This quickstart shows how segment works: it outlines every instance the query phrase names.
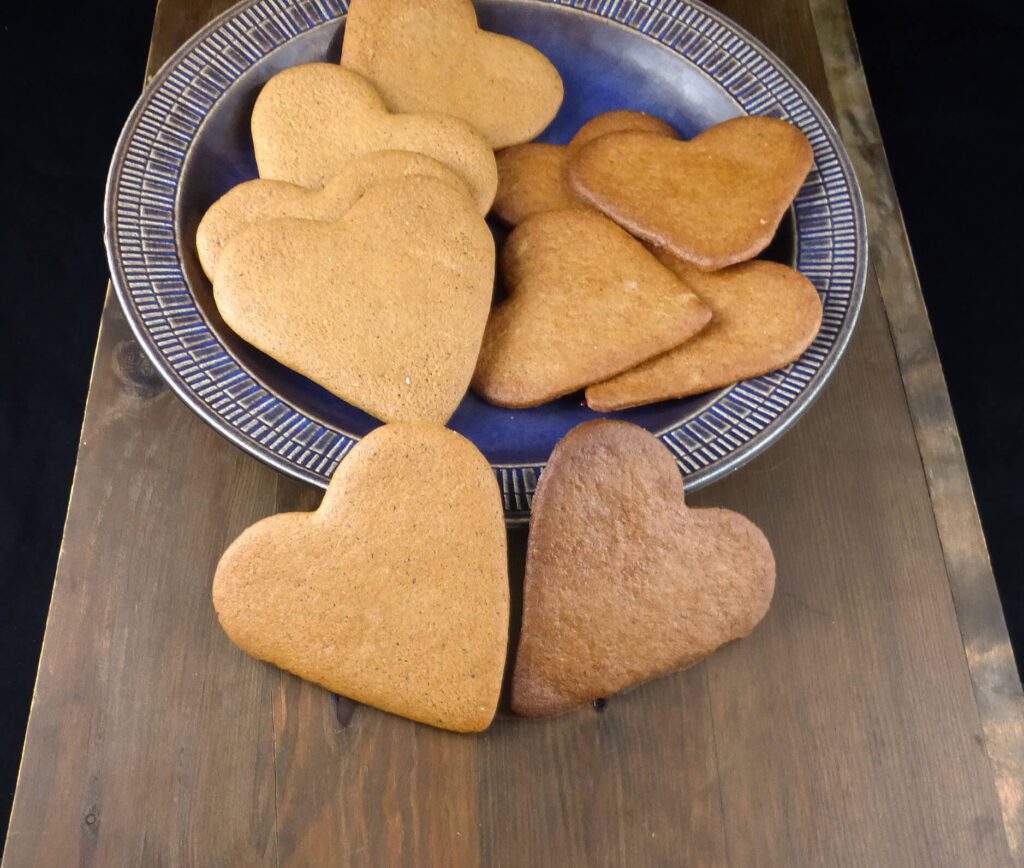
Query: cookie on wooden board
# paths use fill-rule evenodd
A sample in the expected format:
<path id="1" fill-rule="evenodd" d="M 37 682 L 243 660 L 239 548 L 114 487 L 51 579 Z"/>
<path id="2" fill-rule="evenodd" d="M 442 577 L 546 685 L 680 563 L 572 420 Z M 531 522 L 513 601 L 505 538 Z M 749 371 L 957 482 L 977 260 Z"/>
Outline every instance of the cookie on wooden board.
<path id="1" fill-rule="evenodd" d="M 338 221 L 326 222 L 289 218 L 265 221 L 242 232 L 230 242 L 220 258 L 214 282 L 214 300 L 227 325 L 248 342 L 352 404 L 385 421 L 447 421 L 463 397 L 472 376 L 492 298 L 494 271 L 494 238 L 471 200 L 447 183 L 431 177 L 415 176 L 383 182 L 369 189 Z"/>
<path id="2" fill-rule="evenodd" d="M 478 450 L 457 432 L 419 422 L 379 427 L 358 443 L 339 466 L 317 512 L 274 515 L 250 527 L 231 545 L 219 563 L 213 583 L 213 601 L 220 623 L 231 639 L 245 652 L 357 701 L 437 727 L 465 732 L 485 730 L 494 716 L 502 683 L 508 634 L 509 598 L 503 506 L 493 470 Z"/>
<path id="3" fill-rule="evenodd" d="M 569 144 L 564 146 L 531 142 L 504 149 L 497 154 L 498 174 L 498 187 L 493 207 L 495 215 L 513 227 L 533 214 L 545 211 L 573 208 L 586 209 L 591 207 L 572 189 L 565 171 L 570 155 L 587 143 L 603 135 L 627 130 L 648 132 L 673 138 L 679 138 L 674 129 L 662 120 L 640 111 L 616 110 L 597 116 L 581 127 Z"/>
<path id="4" fill-rule="evenodd" d="M 350 162 L 319 191 L 282 181 L 255 179 L 235 186 L 209 208 L 198 226 L 196 242 L 200 262 L 207 275 L 212 281 L 219 257 L 228 242 L 246 228 L 268 219 L 287 217 L 325 221 L 337 220 L 372 186 L 386 180 L 417 175 L 434 177 L 447 183 L 471 198 L 469 187 L 462 178 L 444 164 L 424 155 L 408 151 L 376 151 L 360 155 Z"/>
<path id="5" fill-rule="evenodd" d="M 535 214 L 512 232 L 502 250 L 501 275 L 509 297 L 492 309 L 471 387 L 489 402 L 504 407 L 532 407 L 601 381 L 674 347 L 702 329 L 710 319 L 710 310 L 668 269 L 637 241 L 601 214 L 591 211 L 567 210 Z"/>
<path id="6" fill-rule="evenodd" d="M 682 476 L 667 448 L 646 430 L 622 421 L 598 420 L 574 428 L 556 447 L 541 477 L 533 502 L 523 595 L 522 627 L 513 675 L 511 710 L 527 717 L 554 715 L 695 663 L 726 642 L 748 635 L 766 614 L 774 590 L 775 566 L 771 548 L 761 531 L 743 515 L 724 509 L 690 509 L 685 506 Z"/>
<path id="7" fill-rule="evenodd" d="M 792 268 L 772 262 L 752 261 L 707 274 L 665 252 L 655 253 L 712 311 L 712 321 L 697 335 L 677 347 L 615 377 L 587 387 L 586 400 L 593 411 L 606 412 L 702 393 L 779 369 L 799 358 L 816 337 L 822 320 L 822 303 L 815 287 L 807 278 Z"/>
<path id="8" fill-rule="evenodd" d="M 494 149 L 531 140 L 550 124 L 563 100 L 563 85 L 557 70 L 541 52 L 519 40 L 479 29 L 472 0 L 351 0 L 342 47 L 341 65 L 365 76 L 377 86 L 391 110 L 405 112 L 437 112 L 461 118 L 481 133 Z"/>
<path id="9" fill-rule="evenodd" d="M 583 198 L 637 236 L 705 270 L 714 270 L 753 258 L 771 242 L 786 211 L 800 189 L 813 163 L 813 152 L 805 135 L 796 126 L 774 118 L 748 116 L 725 121 L 687 142 L 630 132 L 608 134 L 579 149 L 568 162 L 569 182 Z"/>
<path id="10" fill-rule="evenodd" d="M 390 112 L 372 84 L 357 73 L 329 63 L 311 63 L 287 68 L 266 82 L 255 103 L 251 124 L 256 160 L 261 178 L 286 181 L 310 188 L 321 188 L 359 154 L 382 150 L 405 150 L 425 154 L 447 165 L 470 185 L 480 213 L 487 213 L 493 201 L 497 180 L 494 155 L 486 141 L 462 119 L 438 114 L 403 114 Z"/>

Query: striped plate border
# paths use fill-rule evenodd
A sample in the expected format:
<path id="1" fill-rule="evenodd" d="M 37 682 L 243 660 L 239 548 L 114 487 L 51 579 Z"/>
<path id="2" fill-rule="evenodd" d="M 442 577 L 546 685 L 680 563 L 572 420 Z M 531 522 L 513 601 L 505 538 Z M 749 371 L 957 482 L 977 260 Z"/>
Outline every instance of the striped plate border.
<path id="1" fill-rule="evenodd" d="M 125 126 L 108 177 L 105 218 L 107 247 L 113 283 L 134 332 L 159 371 L 183 400 L 236 444 L 278 469 L 323 487 L 356 439 L 300 412 L 251 376 L 219 341 L 195 302 L 182 268 L 175 210 L 177 190 L 186 157 L 202 120 L 225 91 L 249 67 L 293 37 L 344 16 L 346 0 L 248 0 L 220 16 L 186 43 L 152 80 Z M 762 451 L 788 428 L 815 397 L 844 351 L 859 313 L 866 274 L 867 247 L 863 207 L 853 170 L 831 122 L 804 86 L 774 55 L 738 26 L 696 0 L 520 0 L 551 3 L 609 19 L 654 39 L 696 66 L 728 92 L 745 113 L 781 117 L 801 127 L 814 148 L 814 167 L 794 204 L 798 268 L 814 282 L 822 298 L 825 313 L 819 335 L 803 357 L 785 369 L 741 383 L 723 392 L 713 404 L 658 434 L 673 453 L 690 491 L 721 477 Z M 496 467 L 509 521 L 526 519 L 543 464 Z"/>

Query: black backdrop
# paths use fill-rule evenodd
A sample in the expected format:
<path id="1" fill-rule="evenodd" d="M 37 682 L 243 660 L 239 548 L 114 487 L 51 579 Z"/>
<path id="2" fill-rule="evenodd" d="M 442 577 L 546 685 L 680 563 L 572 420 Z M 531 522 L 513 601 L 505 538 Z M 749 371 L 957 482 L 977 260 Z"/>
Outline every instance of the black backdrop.
<path id="1" fill-rule="evenodd" d="M 105 172 L 119 129 L 141 87 L 153 9 L 147 0 L 63 0 L 47 6 L 8 2 L 0 16 L 6 132 L 2 142 L 4 212 L 0 251 L 4 290 L 0 320 L 0 814 L 0 835 L 6 828 L 67 502 L 106 275 L 101 238 L 101 209 Z M 1024 462 L 1020 441 L 1024 430 L 1024 403 L 1021 399 L 1024 341 L 1014 317 L 1019 280 L 1013 258 L 1022 246 L 1018 225 L 1024 183 L 1019 156 L 1024 124 L 1017 104 L 1024 89 L 1024 4 L 1010 0 L 850 0 L 870 85 L 908 225 L 1018 657 L 1024 658 L 1024 596 L 1019 586 L 1024 560 Z"/>

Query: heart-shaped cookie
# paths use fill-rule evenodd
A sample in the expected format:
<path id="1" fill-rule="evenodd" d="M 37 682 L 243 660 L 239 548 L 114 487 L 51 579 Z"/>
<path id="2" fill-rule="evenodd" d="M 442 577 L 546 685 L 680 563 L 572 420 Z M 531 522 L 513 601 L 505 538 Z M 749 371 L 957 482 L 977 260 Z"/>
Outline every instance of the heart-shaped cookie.
<path id="1" fill-rule="evenodd" d="M 501 270 L 508 297 L 490 313 L 472 386 L 488 402 L 505 407 L 531 407 L 604 380 L 681 343 L 706 325 L 712 314 L 677 277 L 625 231 L 596 211 L 550 211 L 530 217 L 512 232 L 502 249 Z"/>
<path id="2" fill-rule="evenodd" d="M 563 85 L 557 70 L 543 54 L 517 39 L 480 30 L 472 0 L 351 0 L 342 47 L 342 65 L 365 76 L 377 86 L 391 110 L 405 112 L 437 112 L 464 119 L 496 149 L 532 139 L 547 127 L 558 111 L 563 98 Z"/>
<path id="3" fill-rule="evenodd" d="M 682 476 L 667 449 L 647 431 L 624 422 L 597 419 L 573 429 L 555 449 L 543 473 L 533 501 L 524 590 L 522 627 L 512 683 L 512 710 L 523 716 L 550 716 L 695 663 L 726 642 L 748 635 L 766 613 L 774 591 L 775 567 L 770 546 L 761 531 L 742 515 L 723 509 L 689 509 L 684 505 Z"/>
<path id="4" fill-rule="evenodd" d="M 713 270 L 750 259 L 769 245 L 784 215 L 813 165 L 813 152 L 805 135 L 791 123 L 768 117 L 742 117 L 717 125 L 688 142 L 630 132 L 608 134 L 579 149 L 570 160 L 568 170 L 571 185 L 582 197 L 636 235 L 705 270 Z"/>
<path id="5" fill-rule="evenodd" d="M 470 199 L 436 177 L 415 176 L 383 182 L 369 189 L 339 221 L 328 223 L 297 219 L 268 220 L 246 230 L 229 242 L 217 265 L 213 298 L 226 323 L 245 340 L 344 399 L 385 421 L 421 420 L 445 423 L 460 402 L 472 376 L 493 293 L 494 247 L 492 235 Z"/>
<path id="6" fill-rule="evenodd" d="M 392 114 L 371 83 L 356 73 L 328 63 L 312 63 L 288 68 L 270 79 L 259 94 L 253 110 L 251 124 L 256 160 L 261 178 L 286 181 L 310 188 L 321 188 L 356 156 L 378 150 L 404 150 L 425 154 L 449 166 L 469 184 L 481 213 L 486 213 L 492 204 L 498 180 L 494 155 L 486 141 L 462 119 L 436 114 Z"/>
<path id="7" fill-rule="evenodd" d="M 212 281 L 220 254 L 229 241 L 245 229 L 265 220 L 285 217 L 325 221 L 339 220 L 369 188 L 386 180 L 417 175 L 433 177 L 445 182 L 471 198 L 471 193 L 464 180 L 444 164 L 424 155 L 406 151 L 374 151 L 356 157 L 319 191 L 282 181 L 256 179 L 237 185 L 214 203 L 205 214 L 197 229 L 196 243 L 200 262 L 207 275 Z"/>
<path id="8" fill-rule="evenodd" d="M 591 207 L 573 190 L 566 173 L 566 166 L 571 155 L 584 145 L 603 135 L 623 131 L 643 131 L 678 139 L 675 129 L 659 119 L 640 111 L 616 110 L 597 116 L 580 128 L 567 146 L 531 142 L 507 148 L 497 154 L 498 186 L 493 207 L 494 213 L 507 224 L 515 226 L 533 214 L 547 211 L 573 208 L 586 209 Z"/>
<path id="9" fill-rule="evenodd" d="M 707 274 L 665 252 L 657 252 L 657 257 L 676 273 L 712 311 L 712 321 L 700 333 L 683 344 L 609 380 L 587 387 L 586 397 L 589 407 L 602 413 L 706 392 L 776 370 L 799 358 L 816 337 L 822 320 L 822 304 L 814 285 L 796 270 L 773 262 L 753 261 Z"/>
<path id="10" fill-rule="evenodd" d="M 478 450 L 460 435 L 438 426 L 411 423 L 380 427 L 362 440 L 338 467 L 317 512 L 273 515 L 246 530 L 222 556 L 213 583 L 213 603 L 224 630 L 242 650 L 347 697 L 430 725 L 458 731 L 485 730 L 494 716 L 502 682 L 508 634 L 509 599 L 503 507 L 493 471 Z"/>

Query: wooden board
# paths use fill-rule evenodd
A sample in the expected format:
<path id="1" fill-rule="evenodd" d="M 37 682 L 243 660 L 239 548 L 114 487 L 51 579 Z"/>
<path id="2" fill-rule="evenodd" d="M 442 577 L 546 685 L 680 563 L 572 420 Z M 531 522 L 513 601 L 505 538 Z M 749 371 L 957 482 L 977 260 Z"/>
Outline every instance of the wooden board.
<path id="1" fill-rule="evenodd" d="M 522 722 L 504 716 L 477 738 L 440 733 L 343 700 L 241 655 L 219 631 L 208 599 L 212 571 L 226 544 L 247 524 L 276 510 L 313 508 L 320 494 L 257 464 L 217 436 L 166 389 L 143 358 L 112 298 L 104 310 L 75 479 L 3 866 L 469 865 L 998 866 L 1021 863 L 1024 846 L 1024 705 L 949 404 L 843 0 L 721 0 L 716 5 L 779 52 L 837 119 L 864 186 L 872 232 L 873 266 L 863 318 L 846 359 L 807 417 L 762 458 L 691 500 L 740 509 L 764 527 L 776 550 L 780 577 L 774 608 L 753 637 L 725 648 L 700 666 L 551 722 Z M 149 71 L 227 2 L 216 0 L 160 0 Z M 525 533 L 511 538 L 513 596 L 521 583 Z"/>

